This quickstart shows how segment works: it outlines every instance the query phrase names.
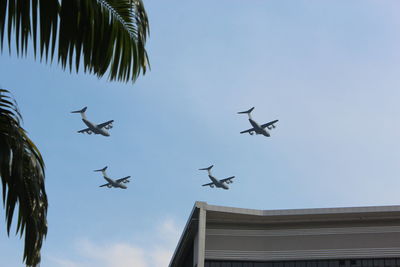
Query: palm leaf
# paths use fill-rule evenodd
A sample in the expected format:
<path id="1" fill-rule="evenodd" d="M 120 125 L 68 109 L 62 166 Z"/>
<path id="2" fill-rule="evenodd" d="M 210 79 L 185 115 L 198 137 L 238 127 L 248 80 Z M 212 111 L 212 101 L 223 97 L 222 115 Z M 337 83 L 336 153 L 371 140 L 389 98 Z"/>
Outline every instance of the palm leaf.
<path id="1" fill-rule="evenodd" d="M 46 218 L 48 205 L 44 182 L 45 177 L 43 160 L 38 149 L 29 138 L 24 130 L 20 125 L 20 121 L 21 117 L 15 102 L 12 102 L 7 90 L 0 89 L 0 176 L 2 183 L 3 204 L 6 211 L 6 219 L 7 233 L 10 233 L 14 212 L 18 204 L 18 219 L 16 231 L 20 233 L 21 237 L 25 232 L 24 260 L 28 266 L 37 266 L 40 261 L 40 251 L 43 240 L 47 233 L 47 222 Z"/>
<path id="2" fill-rule="evenodd" d="M 7 37 L 8 45 L 11 50 L 12 37 L 15 38 L 15 46 L 18 55 L 26 55 L 29 42 L 32 41 L 35 54 L 40 50 L 40 58 L 51 62 L 57 52 L 57 59 L 63 68 L 77 69 L 82 65 L 85 72 L 93 73 L 99 77 L 101 77 L 108 72 L 110 80 L 128 81 L 134 81 L 141 73 L 145 74 L 148 64 L 148 57 L 145 48 L 146 39 L 149 32 L 147 15 L 142 0 L 0 0 L 0 49 L 3 50 L 5 34 Z"/>

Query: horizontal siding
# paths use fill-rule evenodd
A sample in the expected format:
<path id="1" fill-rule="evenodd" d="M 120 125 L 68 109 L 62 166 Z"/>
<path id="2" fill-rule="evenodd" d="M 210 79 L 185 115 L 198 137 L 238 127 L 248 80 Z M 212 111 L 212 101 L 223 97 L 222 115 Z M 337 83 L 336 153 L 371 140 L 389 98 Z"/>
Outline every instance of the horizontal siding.
<path id="1" fill-rule="evenodd" d="M 288 229 L 266 230 L 254 230 L 232 229 L 206 229 L 206 236 L 239 236 L 250 237 L 254 236 L 261 237 L 275 237 L 288 236 L 321 235 L 344 234 L 365 234 L 388 233 L 400 233 L 400 226 L 375 226 L 373 227 L 331 227 L 304 229 Z"/>
<path id="2" fill-rule="evenodd" d="M 237 260 L 262 261 L 303 260 L 316 260 L 352 258 L 354 259 L 373 258 L 400 258 L 400 247 L 395 248 L 379 248 L 357 249 L 344 249 L 312 250 L 303 250 L 281 251 L 248 251 L 226 250 L 206 250 L 206 260 Z"/>
<path id="3" fill-rule="evenodd" d="M 205 263 L 205 267 L 400 267 L 400 258 L 389 258 L 387 259 L 353 259 L 333 260 L 311 261 L 273 261 L 263 262 L 241 261 L 213 261 L 207 260 Z"/>

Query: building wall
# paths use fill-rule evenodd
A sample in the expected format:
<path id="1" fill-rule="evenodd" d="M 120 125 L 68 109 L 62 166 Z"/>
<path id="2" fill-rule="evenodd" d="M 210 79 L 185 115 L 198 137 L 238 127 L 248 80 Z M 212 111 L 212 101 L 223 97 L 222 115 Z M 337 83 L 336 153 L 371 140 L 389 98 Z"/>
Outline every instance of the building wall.
<path id="1" fill-rule="evenodd" d="M 208 225 L 206 231 L 205 258 L 217 260 L 246 260 L 265 261 L 288 260 L 334 259 L 359 258 L 381 258 L 400 257 L 400 223 L 388 222 L 386 225 L 370 226 L 354 223 L 350 225 L 339 227 L 335 227 L 322 225 L 312 228 L 296 228 L 295 225 L 287 225 L 283 228 L 274 227 L 261 229 L 242 229 L 238 227 Z"/>
<path id="2" fill-rule="evenodd" d="M 196 202 L 169 267 L 184 267 L 188 266 L 197 267 L 400 267 L 400 206 L 332 208 L 322 209 L 276 210 L 269 211 L 244 209 L 209 205 L 203 202 Z"/>

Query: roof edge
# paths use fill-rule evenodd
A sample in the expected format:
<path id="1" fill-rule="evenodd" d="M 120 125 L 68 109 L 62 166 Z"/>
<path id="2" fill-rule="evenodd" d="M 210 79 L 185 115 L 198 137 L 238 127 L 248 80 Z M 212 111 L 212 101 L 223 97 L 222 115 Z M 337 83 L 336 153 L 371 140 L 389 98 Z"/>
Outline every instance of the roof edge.
<path id="1" fill-rule="evenodd" d="M 170 262 L 168 266 L 172 267 L 174 263 L 177 259 L 179 255 L 178 254 L 178 253 L 185 244 L 187 241 L 188 230 L 193 220 L 196 213 L 196 210 L 200 209 L 204 209 L 208 206 L 206 202 L 196 201 L 193 207 L 189 217 L 186 223 L 184 228 L 177 245 L 171 258 Z"/>
<path id="2" fill-rule="evenodd" d="M 203 206 L 209 211 L 221 212 L 241 214 L 247 215 L 264 216 L 296 215 L 317 215 L 340 214 L 368 213 L 383 212 L 400 212 L 400 205 L 382 206 L 369 206 L 347 207 L 323 208 L 296 209 L 288 209 L 268 210 L 264 210 L 250 209 L 229 207 L 225 206 L 209 205 L 205 202 L 201 202 Z"/>

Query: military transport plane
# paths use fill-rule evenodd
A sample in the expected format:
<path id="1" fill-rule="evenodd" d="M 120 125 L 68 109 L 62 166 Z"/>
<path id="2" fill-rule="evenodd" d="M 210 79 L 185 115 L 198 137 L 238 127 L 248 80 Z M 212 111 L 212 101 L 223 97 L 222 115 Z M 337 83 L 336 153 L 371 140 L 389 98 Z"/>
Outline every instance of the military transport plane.
<path id="1" fill-rule="evenodd" d="M 226 190 L 230 189 L 229 188 L 227 184 L 233 183 L 232 179 L 236 177 L 235 176 L 231 176 L 231 177 L 219 180 L 213 176 L 212 176 L 211 172 L 211 168 L 214 166 L 212 164 L 210 167 L 206 168 L 198 169 L 201 170 L 206 170 L 208 171 L 208 175 L 212 182 L 207 184 L 203 184 L 202 186 L 209 186 L 212 188 L 214 188 L 214 186 L 218 188 L 222 188 Z"/>
<path id="2" fill-rule="evenodd" d="M 245 133 L 249 133 L 251 135 L 255 134 L 253 133 L 260 134 L 261 134 L 267 137 L 271 137 L 270 136 L 269 132 L 264 128 L 266 128 L 270 130 L 276 127 L 274 124 L 278 122 L 278 120 L 276 120 L 269 122 L 265 124 L 260 125 L 252 119 L 251 114 L 251 113 L 254 109 L 254 107 L 252 107 L 252 108 L 246 111 L 240 112 L 237 113 L 240 114 L 248 114 L 250 124 L 254 127 L 253 128 L 240 132 L 241 134 Z"/>
<path id="3" fill-rule="evenodd" d="M 128 176 L 120 179 L 114 180 L 108 177 L 106 173 L 107 166 L 102 169 L 97 170 L 93 170 L 96 172 L 102 172 L 103 176 L 103 178 L 109 183 L 100 186 L 98 187 L 102 187 L 107 186 L 108 188 L 115 187 L 113 188 L 118 188 L 127 189 L 127 186 L 123 184 L 125 183 L 129 183 L 131 181 L 127 180 L 132 176 Z"/>
<path id="4" fill-rule="evenodd" d="M 82 109 L 77 111 L 73 111 L 70 113 L 80 113 L 82 117 L 82 121 L 88 126 L 88 128 L 78 131 L 78 133 L 85 133 L 89 134 L 89 135 L 93 133 L 96 134 L 100 134 L 104 136 L 110 136 L 109 132 L 107 130 L 112 128 L 113 127 L 112 122 L 113 124 L 113 120 L 110 120 L 106 122 L 96 125 L 98 124 L 93 123 L 88 120 L 87 119 L 85 112 L 87 110 L 87 106 Z"/>

